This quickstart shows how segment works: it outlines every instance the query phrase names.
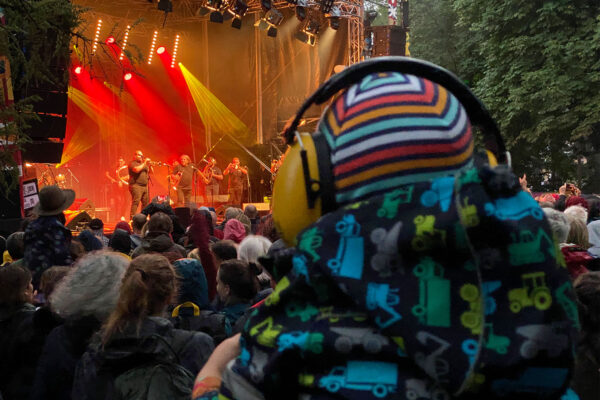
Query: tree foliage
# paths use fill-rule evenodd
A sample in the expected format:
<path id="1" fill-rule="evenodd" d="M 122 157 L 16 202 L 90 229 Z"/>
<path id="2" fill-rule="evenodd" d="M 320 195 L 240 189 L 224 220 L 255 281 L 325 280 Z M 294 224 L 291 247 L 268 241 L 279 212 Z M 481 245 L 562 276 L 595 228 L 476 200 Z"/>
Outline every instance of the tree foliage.
<path id="1" fill-rule="evenodd" d="M 513 164 L 517 173 L 527 173 L 529 180 L 537 190 L 555 189 L 565 180 L 574 180 L 590 189 L 600 190 L 594 183 L 595 175 L 592 161 L 595 153 L 600 152 L 600 143 L 592 145 L 600 133 L 600 6 L 598 2 L 586 0 L 547 0 L 486 2 L 469 0 L 421 0 L 411 3 L 411 52 L 413 56 L 430 60 L 452 70 L 469 83 L 473 90 L 487 106 L 499 124 L 513 156 Z M 582 168 L 576 161 L 585 159 L 591 161 Z"/>

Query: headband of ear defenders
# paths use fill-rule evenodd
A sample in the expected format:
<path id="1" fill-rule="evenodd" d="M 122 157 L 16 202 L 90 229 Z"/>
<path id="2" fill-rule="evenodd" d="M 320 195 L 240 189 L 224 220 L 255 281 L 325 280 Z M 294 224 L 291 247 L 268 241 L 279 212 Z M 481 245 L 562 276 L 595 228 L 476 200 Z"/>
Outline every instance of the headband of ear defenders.
<path id="1" fill-rule="evenodd" d="M 335 75 L 327 81 L 312 95 L 307 99 L 299 110 L 294 119 L 284 132 L 285 141 L 291 145 L 294 140 L 295 133 L 302 118 L 307 109 L 314 104 L 320 105 L 327 101 L 341 90 L 349 87 L 371 74 L 385 72 L 396 72 L 412 75 L 429 80 L 442 86 L 454 95 L 465 109 L 472 125 L 480 128 L 484 136 L 483 140 L 485 147 L 495 155 L 499 163 L 510 164 L 510 157 L 506 150 L 505 144 L 498 127 L 486 108 L 464 83 L 449 71 L 426 61 L 403 57 L 379 57 L 350 66 L 343 71 Z"/>

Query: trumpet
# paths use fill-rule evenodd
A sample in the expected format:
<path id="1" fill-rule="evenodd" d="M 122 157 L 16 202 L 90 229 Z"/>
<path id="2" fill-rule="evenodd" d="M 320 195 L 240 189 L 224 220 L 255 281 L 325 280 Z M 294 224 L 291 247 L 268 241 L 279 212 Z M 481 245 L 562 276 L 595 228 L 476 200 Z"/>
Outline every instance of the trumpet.
<path id="1" fill-rule="evenodd" d="M 146 159 L 146 164 L 150 166 L 164 166 L 168 164 L 158 161 L 151 161 L 150 159 Z"/>

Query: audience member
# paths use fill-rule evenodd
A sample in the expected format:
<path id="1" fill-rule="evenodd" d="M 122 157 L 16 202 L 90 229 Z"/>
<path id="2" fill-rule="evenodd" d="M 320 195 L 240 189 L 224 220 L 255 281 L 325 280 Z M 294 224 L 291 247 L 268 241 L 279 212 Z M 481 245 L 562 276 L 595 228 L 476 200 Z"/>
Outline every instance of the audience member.
<path id="1" fill-rule="evenodd" d="M 92 232 L 101 241 L 103 248 L 104 248 L 108 247 L 109 243 L 109 239 L 108 237 L 104 235 L 104 224 L 102 220 L 98 218 L 94 218 L 89 224 L 89 227 Z"/>
<path id="2" fill-rule="evenodd" d="M 252 301 L 258 292 L 259 286 L 257 276 L 262 271 L 253 263 L 248 263 L 241 260 L 229 260 L 223 262 L 219 269 L 217 277 L 217 291 L 222 307 L 219 311 L 225 314 L 231 325 L 234 326 L 238 320 L 252 304 Z"/>
<path id="3" fill-rule="evenodd" d="M 257 234 L 258 230 L 258 227 L 260 223 L 260 218 L 256 206 L 252 204 L 248 204 L 244 209 L 244 214 L 250 219 L 251 223 L 251 234 Z"/>
<path id="4" fill-rule="evenodd" d="M 82 244 L 86 253 L 94 251 L 101 250 L 104 248 L 102 243 L 98 237 L 94 233 L 89 230 L 85 230 L 80 232 L 78 236 L 74 239 Z"/>
<path id="5" fill-rule="evenodd" d="M 165 255 L 169 260 L 174 261 L 180 258 L 184 258 L 188 255 L 182 245 L 175 244 L 171 236 L 173 229 L 173 223 L 171 217 L 162 212 L 155 212 L 150 218 L 146 226 L 147 231 L 142 240 L 141 245 L 134 250 L 132 254 L 132 259 L 140 255 L 150 253 L 159 253 Z"/>
<path id="6" fill-rule="evenodd" d="M 147 215 L 139 213 L 133 216 L 132 221 L 132 228 L 133 232 L 131 236 L 132 245 L 134 249 L 140 246 L 142 241 L 142 230 L 144 226 L 147 222 Z"/>
<path id="7" fill-rule="evenodd" d="M 145 398 L 183 398 L 191 396 L 189 374 L 196 374 L 204 364 L 214 348 L 213 340 L 207 334 L 174 329 L 169 321 L 163 317 L 166 307 L 174 302 L 177 291 L 177 279 L 174 269 L 167 258 L 158 254 L 144 254 L 132 260 L 124 276 L 116 308 L 103 326 L 101 337 L 90 345 L 78 366 L 74 382 L 73 397 L 82 400 L 97 398 L 99 394 L 106 393 L 111 388 L 114 398 L 129 398 L 146 393 Z M 175 390 L 179 391 L 180 396 L 174 397 Z M 107 374 L 113 378 L 107 380 Z M 122 368 L 127 362 L 127 369 Z M 121 374 L 126 375 L 119 380 Z"/>
<path id="8" fill-rule="evenodd" d="M 21 231 L 16 232 L 8 236 L 6 243 L 6 249 L 13 263 L 18 263 L 18 265 L 23 265 L 24 249 L 24 244 L 25 232 Z"/>
<path id="9" fill-rule="evenodd" d="M 587 246 L 583 248 L 576 244 L 570 242 L 571 236 L 576 237 L 581 237 L 581 221 L 577 219 L 570 222 L 568 217 L 562 212 L 548 208 L 544 208 L 543 211 L 550 224 L 551 229 L 564 257 L 571 278 L 575 278 L 584 273 L 588 272 L 587 266 L 591 258 L 587 253 Z"/>
<path id="10" fill-rule="evenodd" d="M 109 241 L 109 247 L 115 251 L 119 252 L 127 256 L 131 253 L 132 249 L 131 241 L 130 236 L 128 232 L 122 229 L 115 229 Z"/>
<path id="11" fill-rule="evenodd" d="M 569 221 L 578 220 L 584 223 L 585 224 L 587 224 L 588 214 L 587 210 L 582 206 L 580 205 L 574 205 L 569 207 L 564 210 L 564 214 L 566 215 L 569 220 Z"/>
<path id="12" fill-rule="evenodd" d="M 272 214 L 268 214 L 262 218 L 258 229 L 258 234 L 267 238 L 273 243 L 280 239 L 280 236 L 276 229 L 273 219 Z"/>
<path id="13" fill-rule="evenodd" d="M 209 234 L 211 227 L 210 215 L 207 211 L 201 210 L 195 210 L 192 215 L 191 219 L 191 223 L 188 234 L 190 239 L 196 248 L 192 253 L 195 253 L 200 261 L 205 275 L 208 282 L 208 298 L 212 301 L 216 296 L 216 283 L 217 267 L 213 256 L 209 247 Z"/>
<path id="14" fill-rule="evenodd" d="M 272 244 L 266 237 L 255 235 L 250 235 L 243 239 L 238 248 L 238 259 L 245 261 L 249 263 L 253 263 L 260 265 L 259 258 L 267 255 L 268 251 Z M 259 301 L 271 292 L 270 288 L 274 287 L 274 283 L 267 271 L 260 266 L 261 273 L 258 275 L 258 279 L 262 295 L 261 297 L 254 300 Z M 270 289 L 263 293 L 262 292 L 264 289 Z"/>
<path id="15" fill-rule="evenodd" d="M 210 249 L 214 256 L 216 262 L 216 266 L 217 270 L 222 262 L 228 260 L 233 259 L 237 259 L 237 250 L 235 244 L 232 240 L 221 240 L 217 242 L 210 245 Z"/>
<path id="16" fill-rule="evenodd" d="M 115 231 L 116 229 L 120 229 L 125 230 L 130 236 L 133 232 L 132 231 L 132 229 L 128 222 L 124 221 L 119 221 L 115 226 Z"/>
<path id="17" fill-rule="evenodd" d="M 81 242 L 78 238 L 75 238 L 75 240 L 72 240 L 69 247 L 70 251 L 71 259 L 75 262 L 80 259 L 80 258 L 86 254 L 86 252 L 85 248 Z"/>
<path id="18" fill-rule="evenodd" d="M 238 244 L 243 240 L 246 235 L 246 230 L 243 224 L 239 220 L 235 219 L 229 219 L 225 225 L 224 234 L 224 240 L 231 240 Z"/>

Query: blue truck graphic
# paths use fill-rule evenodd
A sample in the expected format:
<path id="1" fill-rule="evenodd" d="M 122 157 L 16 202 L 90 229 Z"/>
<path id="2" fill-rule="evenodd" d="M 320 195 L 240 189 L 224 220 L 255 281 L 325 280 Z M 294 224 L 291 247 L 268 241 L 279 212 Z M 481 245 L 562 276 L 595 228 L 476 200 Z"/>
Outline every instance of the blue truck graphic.
<path id="1" fill-rule="evenodd" d="M 357 279 L 361 279 L 362 275 L 364 258 L 364 239 L 360 235 L 360 226 L 356 221 L 354 215 L 348 214 L 343 216 L 342 220 L 336 223 L 336 231 L 341 235 L 336 257 L 328 260 L 327 265 L 331 269 L 333 274 L 342 277 Z"/>
<path id="2" fill-rule="evenodd" d="M 494 203 L 489 202 L 484 205 L 484 208 L 487 216 L 494 216 L 501 220 L 519 220 L 530 215 L 539 220 L 542 220 L 543 216 L 543 212 L 531 195 L 522 191 L 515 196 L 507 198 L 497 198 Z"/>
<path id="3" fill-rule="evenodd" d="M 549 395 L 557 391 L 563 386 L 569 370 L 562 368 L 530 367 L 525 370 L 518 379 L 514 380 L 504 379 L 500 379 L 492 382 L 492 390 L 501 396 L 505 396 L 511 393 L 534 393 L 538 395 L 542 394 Z"/>
<path id="4" fill-rule="evenodd" d="M 347 389 L 365 391 L 369 391 L 378 398 L 384 398 L 390 393 L 396 392 L 398 381 L 398 374 L 397 365 L 392 363 L 369 361 L 348 361 L 346 367 L 342 366 L 334 367 L 327 376 L 322 377 L 319 381 L 319 386 L 323 387 L 333 394 L 342 388 Z"/>
<path id="5" fill-rule="evenodd" d="M 448 211 L 452 200 L 453 189 L 454 185 L 454 177 L 444 177 L 433 180 L 430 189 L 424 192 L 421 196 L 421 204 L 426 207 L 431 207 L 439 202 L 440 209 L 444 212 Z"/>

